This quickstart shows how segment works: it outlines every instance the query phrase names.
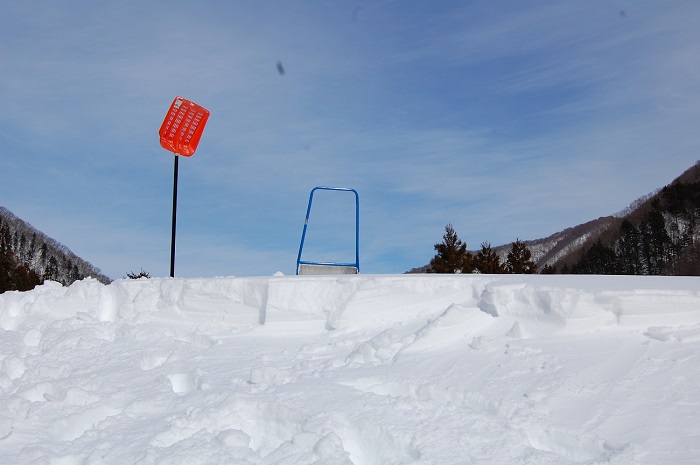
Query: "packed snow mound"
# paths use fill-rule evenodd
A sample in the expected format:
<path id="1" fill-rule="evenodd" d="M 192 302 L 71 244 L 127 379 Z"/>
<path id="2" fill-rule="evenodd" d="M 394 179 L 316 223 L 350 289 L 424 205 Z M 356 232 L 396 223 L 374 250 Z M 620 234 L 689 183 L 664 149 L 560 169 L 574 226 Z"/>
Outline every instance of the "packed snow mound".
<path id="1" fill-rule="evenodd" d="M 28 293 L 10 292 L 0 295 L 0 463 L 96 464 L 455 464 L 619 464 L 700 463 L 700 278 L 654 277 L 475 275 L 359 275 L 343 276 L 118 280 L 107 286 L 89 278 L 67 287 L 49 282 Z"/>

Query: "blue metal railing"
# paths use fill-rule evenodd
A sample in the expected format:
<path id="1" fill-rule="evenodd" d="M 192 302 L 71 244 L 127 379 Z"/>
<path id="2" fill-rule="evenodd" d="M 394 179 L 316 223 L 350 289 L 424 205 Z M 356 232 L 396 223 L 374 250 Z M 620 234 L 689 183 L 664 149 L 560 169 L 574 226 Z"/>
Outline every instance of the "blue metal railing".
<path id="1" fill-rule="evenodd" d="M 297 259 L 296 274 L 299 274 L 300 265 L 334 266 L 343 267 L 355 267 L 359 274 L 359 196 L 356 190 L 351 188 L 333 187 L 317 186 L 312 189 L 310 194 L 302 235 Z M 353 192 L 355 199 L 355 263 L 320 262 L 306 261 L 301 259 L 306 234 L 309 221 L 309 219 L 314 193 L 318 190 L 341 191 Z"/>

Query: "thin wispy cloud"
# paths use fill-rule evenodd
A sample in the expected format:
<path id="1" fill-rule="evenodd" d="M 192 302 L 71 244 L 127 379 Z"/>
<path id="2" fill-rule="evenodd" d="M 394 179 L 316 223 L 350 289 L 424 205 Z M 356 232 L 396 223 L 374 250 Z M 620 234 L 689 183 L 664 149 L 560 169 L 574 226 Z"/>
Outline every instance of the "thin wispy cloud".
<path id="1" fill-rule="evenodd" d="M 212 114 L 196 155 L 180 162 L 178 276 L 292 273 L 310 188 L 318 184 L 356 187 L 361 195 L 363 272 L 400 272 L 425 263 L 449 221 L 473 248 L 484 240 L 496 244 L 545 236 L 563 228 L 620 210 L 636 198 L 668 182 L 698 159 L 700 104 L 700 6 L 692 2 L 624 1 L 617 6 L 604 2 L 364 2 L 348 5 L 319 2 L 124 2 L 114 3 L 37 1 L 4 4 L 1 32 L 0 91 L 4 111 L 0 112 L 0 204 L 56 238 L 115 278 L 142 266 L 155 276 L 168 273 L 173 156 L 158 146 L 157 130 L 172 99 L 178 94 L 207 107 Z M 319 249 L 334 250 L 333 236 L 317 242 Z"/>

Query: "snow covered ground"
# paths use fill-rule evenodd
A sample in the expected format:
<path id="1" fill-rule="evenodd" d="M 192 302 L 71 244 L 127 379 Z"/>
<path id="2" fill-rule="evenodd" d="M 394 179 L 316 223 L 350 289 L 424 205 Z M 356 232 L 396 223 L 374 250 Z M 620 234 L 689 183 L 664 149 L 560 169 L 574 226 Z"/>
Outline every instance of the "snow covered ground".
<path id="1" fill-rule="evenodd" d="M 10 292 L 0 295 L 0 464 L 322 464 L 326 465 L 451 464 L 700 464 L 700 278 L 567 276 L 361 275 L 357 276 L 120 280 L 106 286 L 89 279 L 66 288 L 50 282 L 28 293 Z"/>

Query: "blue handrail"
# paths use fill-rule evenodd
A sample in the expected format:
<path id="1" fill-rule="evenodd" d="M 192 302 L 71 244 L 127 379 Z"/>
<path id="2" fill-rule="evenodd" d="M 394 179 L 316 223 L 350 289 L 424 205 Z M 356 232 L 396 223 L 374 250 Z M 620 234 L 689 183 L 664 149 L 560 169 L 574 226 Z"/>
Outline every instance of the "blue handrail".
<path id="1" fill-rule="evenodd" d="M 302 264 L 310 265 L 333 266 L 355 267 L 359 274 L 359 196 L 356 190 L 351 188 L 333 187 L 317 186 L 312 189 L 310 195 L 302 234 L 297 261 L 296 274 L 299 275 L 299 269 Z M 355 263 L 350 263 L 323 262 L 303 261 L 301 258 L 312 204 L 314 193 L 318 190 L 341 191 L 353 192 L 355 199 Z"/>

